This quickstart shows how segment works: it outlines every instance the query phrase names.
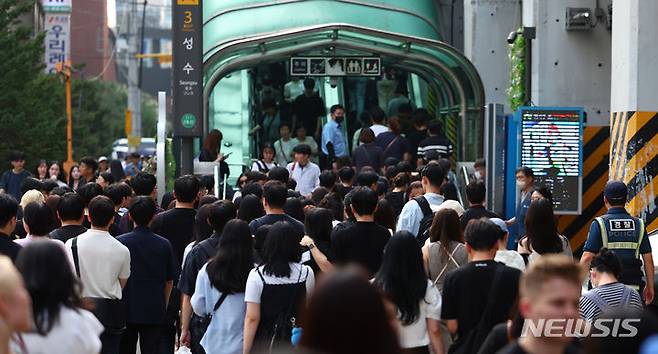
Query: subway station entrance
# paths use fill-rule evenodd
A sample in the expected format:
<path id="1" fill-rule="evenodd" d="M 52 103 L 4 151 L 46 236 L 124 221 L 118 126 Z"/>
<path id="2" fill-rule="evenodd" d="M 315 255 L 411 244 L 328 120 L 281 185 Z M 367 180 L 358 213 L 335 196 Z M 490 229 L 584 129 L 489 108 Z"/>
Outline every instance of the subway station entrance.
<path id="1" fill-rule="evenodd" d="M 345 127 L 349 141 L 363 111 L 377 104 L 383 109 L 396 87 L 403 87 L 414 108 L 426 108 L 431 116 L 442 121 L 445 135 L 453 142 L 457 161 L 472 161 L 482 155 L 484 104 L 484 92 L 480 78 L 474 66 L 462 53 L 440 41 L 437 22 L 432 1 L 344 1 L 293 1 L 282 2 L 256 1 L 245 5 L 238 1 L 206 1 L 203 7 L 203 76 L 204 133 L 217 128 L 223 133 L 222 153 L 232 153 L 227 161 L 231 167 L 231 177 L 236 178 L 258 153 L 259 134 L 256 130 L 263 112 L 263 96 L 275 97 L 279 110 L 285 113 L 287 103 L 282 91 L 286 83 L 292 80 L 290 57 L 367 57 L 380 58 L 382 75 L 378 77 L 354 76 L 344 77 L 314 76 L 316 90 L 328 108 L 334 104 L 346 106 L 347 116 Z"/>

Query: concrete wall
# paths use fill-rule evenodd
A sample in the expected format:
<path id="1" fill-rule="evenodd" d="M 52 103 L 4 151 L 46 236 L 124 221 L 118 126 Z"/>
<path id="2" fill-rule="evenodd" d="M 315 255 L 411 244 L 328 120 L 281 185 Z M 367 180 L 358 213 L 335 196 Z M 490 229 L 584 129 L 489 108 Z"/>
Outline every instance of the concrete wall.
<path id="1" fill-rule="evenodd" d="M 506 38 L 510 32 L 520 27 L 522 10 L 520 0 L 464 0 L 464 53 L 474 64 L 478 70 L 484 85 L 486 102 L 499 103 L 508 106 L 506 90 L 509 85 L 509 61 L 508 57 L 509 47 Z M 505 111 L 510 111 L 507 106 Z"/>
<path id="2" fill-rule="evenodd" d="M 525 26 L 536 26 L 537 38 L 533 44 L 532 87 L 532 100 L 535 105 L 550 106 L 583 106 L 588 114 L 588 125 L 609 125 L 610 113 L 611 47 L 611 33 L 604 22 L 587 31 L 565 31 L 565 15 L 567 7 L 586 7 L 594 10 L 595 0 L 523 0 L 523 21 Z M 607 8 L 612 0 L 599 0 L 600 6 L 604 9 L 607 17 Z"/>

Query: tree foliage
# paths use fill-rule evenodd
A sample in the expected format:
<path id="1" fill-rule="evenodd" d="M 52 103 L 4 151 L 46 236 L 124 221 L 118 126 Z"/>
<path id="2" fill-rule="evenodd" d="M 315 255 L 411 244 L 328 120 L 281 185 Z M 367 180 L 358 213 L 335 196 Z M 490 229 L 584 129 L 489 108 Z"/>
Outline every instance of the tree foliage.
<path id="1" fill-rule="evenodd" d="M 35 35 L 32 26 L 23 21 L 29 17 L 34 5 L 34 0 L 0 0 L 0 160 L 0 170 L 8 167 L 5 157 L 10 150 L 20 150 L 25 152 L 29 169 L 39 159 L 66 160 L 66 132 L 65 87 L 63 80 L 57 75 L 44 74 L 44 35 L 40 33 Z M 74 160 L 87 155 L 93 156 L 108 155 L 111 151 L 113 141 L 124 136 L 124 119 L 127 102 L 127 89 L 117 83 L 94 80 L 81 80 L 74 75 L 72 94 L 73 128 L 73 148 Z M 144 136 L 154 136 L 157 118 L 156 104 L 152 97 L 143 94 L 142 117 Z"/>

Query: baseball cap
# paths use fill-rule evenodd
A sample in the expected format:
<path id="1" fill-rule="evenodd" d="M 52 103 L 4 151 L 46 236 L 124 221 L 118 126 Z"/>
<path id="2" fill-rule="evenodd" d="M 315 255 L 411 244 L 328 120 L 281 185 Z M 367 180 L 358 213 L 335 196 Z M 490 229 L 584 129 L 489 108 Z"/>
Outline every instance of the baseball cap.
<path id="1" fill-rule="evenodd" d="M 439 206 L 439 210 L 445 208 L 454 210 L 458 215 L 461 218 L 465 211 L 461 204 L 457 201 L 453 200 L 446 200 Z"/>
<path id="2" fill-rule="evenodd" d="M 102 157 L 99 157 L 98 161 L 99 163 L 101 162 L 108 161 L 108 158 L 104 156 L 100 156 Z"/>
<path id="3" fill-rule="evenodd" d="M 505 221 L 499 218 L 490 218 L 489 220 L 499 227 L 503 232 L 508 233 L 509 231 L 505 222 Z"/>
<path id="4" fill-rule="evenodd" d="M 609 201 L 614 202 L 622 202 L 626 200 L 628 192 L 628 188 L 623 182 L 619 181 L 611 180 L 606 183 L 604 190 L 604 195 Z"/>

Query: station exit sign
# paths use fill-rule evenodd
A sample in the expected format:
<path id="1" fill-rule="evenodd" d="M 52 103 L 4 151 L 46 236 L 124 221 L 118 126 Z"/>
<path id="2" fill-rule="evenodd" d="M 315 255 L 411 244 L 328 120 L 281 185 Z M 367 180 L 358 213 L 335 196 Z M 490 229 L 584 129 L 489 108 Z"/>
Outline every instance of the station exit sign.
<path id="1" fill-rule="evenodd" d="M 342 76 L 381 76 L 381 58 L 369 56 L 370 57 L 292 57 L 290 60 L 290 72 L 292 76 L 331 76 L 335 77 Z"/>

